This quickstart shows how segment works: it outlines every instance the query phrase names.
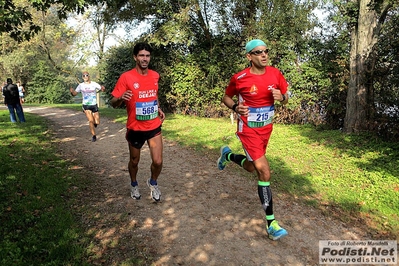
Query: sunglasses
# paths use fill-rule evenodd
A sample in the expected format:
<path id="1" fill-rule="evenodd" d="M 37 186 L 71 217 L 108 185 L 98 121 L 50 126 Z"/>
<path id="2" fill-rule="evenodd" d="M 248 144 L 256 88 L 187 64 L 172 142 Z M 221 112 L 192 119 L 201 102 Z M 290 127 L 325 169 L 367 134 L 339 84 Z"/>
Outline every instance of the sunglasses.
<path id="1" fill-rule="evenodd" d="M 269 50 L 270 49 L 266 49 L 264 50 L 258 50 L 250 52 L 250 54 L 255 55 L 260 55 L 264 52 L 266 54 L 268 54 Z"/>
<path id="2" fill-rule="evenodd" d="M 85 77 L 89 77 L 91 75 L 87 74 L 84 74 L 81 76 Z"/>

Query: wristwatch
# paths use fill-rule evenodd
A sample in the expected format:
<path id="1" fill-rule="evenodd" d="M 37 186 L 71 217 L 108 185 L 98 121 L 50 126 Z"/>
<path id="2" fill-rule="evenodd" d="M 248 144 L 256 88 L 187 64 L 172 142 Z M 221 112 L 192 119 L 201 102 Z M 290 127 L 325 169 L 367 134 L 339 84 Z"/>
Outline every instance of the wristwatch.
<path id="1" fill-rule="evenodd" d="M 231 109 L 235 112 L 237 111 L 235 110 L 238 105 L 236 102 L 232 107 Z"/>

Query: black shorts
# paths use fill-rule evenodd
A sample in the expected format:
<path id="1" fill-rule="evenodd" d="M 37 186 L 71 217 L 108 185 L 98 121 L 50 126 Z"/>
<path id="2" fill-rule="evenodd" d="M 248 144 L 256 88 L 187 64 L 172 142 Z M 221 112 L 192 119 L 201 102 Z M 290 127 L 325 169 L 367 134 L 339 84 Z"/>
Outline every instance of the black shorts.
<path id="1" fill-rule="evenodd" d="M 161 134 L 161 126 L 153 130 L 147 131 L 136 131 L 129 129 L 127 129 L 126 135 L 126 139 L 130 145 L 138 149 L 141 149 L 145 142 L 154 137 Z"/>
<path id="2" fill-rule="evenodd" d="M 82 107 L 84 113 L 85 110 L 89 110 L 93 112 L 91 113 L 95 113 L 98 112 L 98 106 L 97 104 L 95 105 L 83 105 Z"/>

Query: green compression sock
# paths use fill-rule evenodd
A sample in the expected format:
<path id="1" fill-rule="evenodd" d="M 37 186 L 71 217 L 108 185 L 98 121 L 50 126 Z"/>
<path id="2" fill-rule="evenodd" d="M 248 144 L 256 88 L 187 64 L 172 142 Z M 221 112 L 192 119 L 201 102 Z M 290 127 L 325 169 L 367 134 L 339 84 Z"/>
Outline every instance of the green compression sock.
<path id="1" fill-rule="evenodd" d="M 273 207 L 272 193 L 270 187 L 270 182 L 258 181 L 258 194 L 263 208 L 266 214 L 266 217 L 268 224 L 269 227 L 271 223 L 274 220 Z"/>
<path id="2" fill-rule="evenodd" d="M 246 157 L 244 155 L 238 154 L 229 153 L 226 157 L 227 161 L 232 161 L 242 167 L 243 167 L 244 161 L 245 163 Z"/>

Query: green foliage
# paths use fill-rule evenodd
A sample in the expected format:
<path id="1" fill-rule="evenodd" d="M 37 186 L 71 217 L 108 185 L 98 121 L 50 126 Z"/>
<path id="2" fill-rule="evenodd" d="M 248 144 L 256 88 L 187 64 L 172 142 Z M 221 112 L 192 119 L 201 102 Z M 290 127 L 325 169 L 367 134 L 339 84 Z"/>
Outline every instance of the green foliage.
<path id="1" fill-rule="evenodd" d="M 145 22 L 148 29 L 133 41 L 148 41 L 154 48 L 150 67 L 160 73 L 160 101 L 163 108 L 169 112 L 192 114 L 208 117 L 226 116 L 230 112 L 219 102 L 231 76 L 248 65 L 244 52 L 245 43 L 250 39 L 259 38 L 265 40 L 270 50 L 270 64 L 282 70 L 290 84 L 291 100 L 287 107 L 276 106 L 280 114 L 275 121 L 281 123 L 308 123 L 336 129 L 343 127 L 347 106 L 346 102 L 348 85 L 350 78 L 349 68 L 350 38 L 349 31 L 354 26 L 360 10 L 359 1 L 323 1 L 322 7 L 330 12 L 327 26 L 322 28 L 313 11 L 319 1 L 258 1 L 252 0 L 238 1 L 163 1 L 120 0 L 107 3 L 103 15 L 108 22 L 128 22 L 130 31 L 127 36 L 136 36 L 138 23 Z M 32 12 L 35 24 L 44 24 L 46 31 L 32 39 L 32 42 L 19 45 L 1 37 L 2 51 L 0 73 L 27 82 L 34 76 L 37 68 L 36 62 L 46 61 L 49 67 L 55 69 L 62 83 L 63 78 L 77 69 L 68 59 L 73 58 L 80 64 L 85 64 L 79 57 L 85 57 L 68 46 L 77 35 L 60 25 L 55 15 L 60 7 L 48 8 L 53 1 L 39 1 L 36 5 L 41 10 L 47 10 L 45 19 L 41 14 Z M 398 6 L 395 1 L 379 1 L 369 6 L 380 12 L 387 7 L 387 24 L 383 25 L 379 41 L 373 51 L 375 60 L 370 60 L 376 67 L 375 73 L 368 78 L 373 79 L 374 92 L 370 96 L 375 103 L 374 110 L 375 128 L 369 128 L 383 134 L 387 132 L 394 137 L 399 112 L 387 116 L 383 110 L 397 110 L 398 88 L 396 50 L 396 40 Z M 108 97 L 121 73 L 135 67 L 130 48 L 135 44 L 129 39 L 119 46 L 111 48 L 99 66 L 101 81 L 106 86 Z M 75 9 L 80 12 L 86 4 L 97 4 L 95 0 L 66 2 L 63 11 Z M 77 48 L 92 52 L 85 41 Z M 51 96 L 49 101 L 63 101 L 64 97 Z M 36 80 L 35 88 L 39 88 L 40 80 Z M 52 91 L 56 91 L 63 86 L 57 85 Z M 43 97 L 38 94 L 36 102 Z M 68 84 L 74 83 L 66 78 Z M 317 32 L 315 26 L 321 27 Z"/>
<path id="2" fill-rule="evenodd" d="M 38 1 L 32 0 L 17 1 L 13 0 L 7 0 L 5 1 L 0 1 L 0 33 L 7 33 L 12 38 L 20 42 L 23 41 L 29 40 L 38 33 L 42 29 L 43 25 L 34 20 L 35 13 L 39 11 L 46 12 L 52 8 L 57 14 L 59 18 L 66 18 L 67 12 L 71 11 L 75 11 L 79 13 L 83 12 L 85 7 L 91 1 L 77 0 L 67 0 L 63 1 L 49 0 L 42 0 Z"/>
<path id="3" fill-rule="evenodd" d="M 246 1 L 235 4 L 217 1 L 204 5 L 200 2 L 194 1 L 195 10 L 183 5 L 177 10 L 168 10 L 165 15 L 170 16 L 171 20 L 155 25 L 150 40 L 155 43 L 158 50 L 163 51 L 165 47 L 169 51 L 158 55 L 167 66 L 160 69 L 161 78 L 167 78 L 166 103 L 171 111 L 186 114 L 192 114 L 209 117 L 227 116 L 228 112 L 220 103 L 224 90 L 233 74 L 247 66 L 244 49 L 245 44 L 249 39 L 258 38 L 264 39 L 270 48 L 271 62 L 286 74 L 295 92 L 295 99 L 283 118 L 292 117 L 291 121 L 285 122 L 314 123 L 319 124 L 322 110 L 326 101 L 319 101 L 320 93 L 325 90 L 329 82 L 322 72 L 310 64 L 303 63 L 298 60 L 300 53 L 307 50 L 309 41 L 306 32 L 316 25 L 315 21 L 308 18 L 309 14 L 315 6 L 315 2 L 299 3 L 289 0 L 281 2 L 260 2 Z M 213 31 L 203 21 L 214 22 L 217 30 Z M 317 107 L 311 109 L 307 108 L 314 104 L 317 100 Z M 310 87 L 313 91 L 302 96 Z M 190 16 L 197 18 L 190 21 Z M 317 114 L 310 114 L 313 110 Z M 190 34 L 193 38 L 187 38 Z"/>
<path id="4" fill-rule="evenodd" d="M 10 37 L 16 40 L 21 41 L 25 39 L 29 39 L 40 30 L 39 26 L 32 23 L 32 15 L 30 12 L 28 7 L 23 6 L 19 6 L 13 1 L 0 1 L 0 33 L 8 33 Z M 23 23 L 28 23 L 27 27 L 23 28 L 21 27 Z"/>
<path id="5" fill-rule="evenodd" d="M 333 4 L 339 11 L 340 15 L 333 17 L 335 21 L 341 24 L 342 23 L 350 27 L 356 26 L 358 22 L 359 12 L 359 6 L 360 2 L 358 1 L 350 1 L 348 0 L 344 1 L 336 0 L 332 0 Z"/>
<path id="6" fill-rule="evenodd" d="M 160 46 L 154 45 L 155 49 L 152 64 L 161 75 L 161 99 L 165 108 L 172 112 L 179 112 L 209 117 L 213 117 L 222 115 L 227 111 L 220 103 L 226 86 L 234 71 L 238 71 L 246 66 L 243 50 L 241 46 L 241 41 L 231 36 L 215 36 L 213 40 L 213 45 L 210 49 L 205 43 L 194 43 L 188 47 L 181 45 L 177 45 Z M 194 90 L 187 93 L 183 92 L 184 88 Z M 190 103 L 185 103 L 188 95 Z M 220 58 L 229 58 L 229 60 L 220 60 Z M 197 95 L 202 99 L 194 99 Z M 176 74 L 176 68 L 180 70 Z M 185 84 L 178 84 L 183 81 Z"/>
<path id="7" fill-rule="evenodd" d="M 170 109 L 171 109 L 178 113 L 196 115 L 208 117 L 212 117 L 219 116 L 222 111 L 220 102 L 224 92 L 224 88 L 227 84 L 221 75 L 223 73 L 218 65 L 211 62 L 208 64 L 199 65 L 200 62 L 205 62 L 204 58 L 209 58 L 209 55 L 205 52 L 203 52 L 181 58 L 175 65 L 171 65 L 169 73 L 170 85 L 170 90 L 166 95 L 166 101 Z"/>
<path id="8" fill-rule="evenodd" d="M 46 88 L 46 86 L 50 86 L 49 91 L 44 102 L 70 102 L 70 96 L 65 93 L 64 83 L 69 84 L 74 81 L 72 75 L 69 75 L 74 67 L 75 62 L 70 59 L 74 54 L 74 50 L 70 48 L 76 36 L 75 32 L 69 28 L 56 17 L 54 13 L 50 10 L 45 17 L 38 12 L 32 13 L 34 22 L 45 26 L 41 32 L 33 37 L 28 41 L 18 43 L 4 34 L 0 35 L 0 42 L 3 48 L 0 52 L 0 77 L 11 77 L 15 81 L 21 81 L 27 92 L 27 98 L 37 102 L 42 101 L 43 95 L 32 95 L 36 91 L 42 93 Z M 46 64 L 46 75 L 51 73 L 52 79 L 51 86 L 46 78 L 43 80 L 47 83 L 41 84 L 40 78 L 36 78 L 33 92 L 29 86 L 33 77 L 38 75 L 37 70 L 43 68 Z"/>
<path id="9" fill-rule="evenodd" d="M 385 1 L 332 1 L 333 7 L 330 18 L 331 26 L 335 29 L 328 37 L 326 52 L 330 54 L 326 66 L 336 64 L 335 68 L 329 68 L 328 73 L 332 80 L 334 89 L 329 96 L 332 101 L 333 110 L 329 110 L 331 115 L 325 122 L 337 129 L 344 126 L 343 119 L 346 113 L 349 121 L 356 121 L 355 117 L 360 114 L 366 114 L 366 116 L 355 123 L 357 126 L 356 130 L 362 130 L 371 132 L 395 141 L 399 140 L 398 127 L 399 111 L 397 107 L 397 95 L 399 83 L 395 76 L 395 70 L 398 64 L 396 42 L 399 8 L 397 1 L 383 0 Z M 356 62 L 357 68 L 367 69 L 365 77 L 359 77 L 363 71 L 353 71 L 349 74 L 349 55 L 353 60 L 360 58 L 361 54 L 366 54 L 362 64 Z M 365 31 L 369 25 L 377 25 L 373 31 L 373 36 L 369 35 L 369 39 L 359 37 L 362 33 L 357 30 L 365 24 Z M 357 88 L 365 88 L 366 94 L 360 94 Z M 348 131 L 356 127 L 345 126 L 343 130 Z M 355 108 L 363 108 L 367 106 L 363 111 L 356 111 Z M 354 48 L 366 47 L 362 52 Z M 359 95 L 368 96 L 360 101 Z M 347 95 L 358 95 L 355 97 L 347 98 Z M 335 52 L 335 58 L 331 57 Z M 349 49 L 351 44 L 353 49 Z"/>
<path id="10" fill-rule="evenodd" d="M 28 84 L 29 92 L 28 96 L 26 98 L 27 102 L 44 104 L 45 103 L 68 103 L 72 102 L 72 98 L 69 92 L 69 88 L 64 84 L 64 78 L 59 76 L 54 72 L 52 68 L 47 65 L 45 61 L 39 61 L 36 66 L 34 74 L 32 76 L 31 80 Z"/>
<path id="11" fill-rule="evenodd" d="M 322 125 L 337 129 L 342 128 L 345 114 L 347 80 L 349 77 L 349 72 L 347 68 L 348 52 L 348 46 L 345 41 L 335 36 L 319 36 L 315 35 L 310 43 L 312 48 L 303 54 L 307 59 L 299 64 L 292 64 L 293 59 L 283 60 L 280 62 L 280 66 L 290 84 L 290 89 L 292 93 L 288 106 L 288 113 L 286 109 L 279 117 L 278 122 L 301 124 L 299 123 L 309 123 L 315 125 Z"/>
<path id="12" fill-rule="evenodd" d="M 113 47 L 108 50 L 104 58 L 103 63 L 99 67 L 101 75 L 101 83 L 105 86 L 108 97 L 110 99 L 112 98 L 111 93 L 113 90 L 115 85 L 121 74 L 135 67 L 135 62 L 133 58 L 133 44 L 128 42 L 127 42 L 117 47 Z M 151 58 L 150 69 L 152 64 L 152 59 Z"/>
<path id="13" fill-rule="evenodd" d="M 4 35 L 1 36 L 0 39 L 2 46 L 6 47 L 1 54 L 0 59 L 0 65 L 2 66 L 0 69 L 0 75 L 10 77 L 15 81 L 19 80 L 23 83 L 25 83 L 30 74 L 29 67 L 32 61 L 32 55 L 30 51 L 26 51 L 24 46 L 9 38 Z"/>
<path id="14" fill-rule="evenodd" d="M 206 102 L 206 99 L 202 99 L 200 95 L 203 88 L 197 84 L 193 86 L 196 81 L 200 83 L 200 81 L 204 75 L 200 70 L 194 63 L 190 65 L 185 63 L 179 63 L 173 66 L 173 72 L 171 72 L 171 90 L 167 97 L 167 101 L 173 106 L 177 109 L 177 111 L 185 114 L 188 113 L 196 113 L 197 110 L 200 110 L 201 104 L 202 101 Z"/>
<path id="15" fill-rule="evenodd" d="M 376 48 L 378 55 L 376 58 L 376 72 L 374 76 L 375 82 L 375 101 L 379 103 L 375 106 L 376 112 L 374 115 L 374 119 L 381 122 L 375 130 L 381 135 L 386 137 L 390 137 L 395 139 L 399 139 L 399 108 L 398 104 L 399 100 L 399 8 L 395 9 L 397 10 L 390 13 Z"/>

